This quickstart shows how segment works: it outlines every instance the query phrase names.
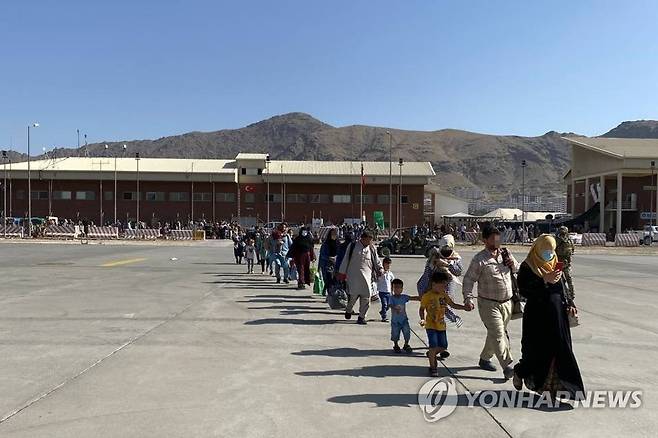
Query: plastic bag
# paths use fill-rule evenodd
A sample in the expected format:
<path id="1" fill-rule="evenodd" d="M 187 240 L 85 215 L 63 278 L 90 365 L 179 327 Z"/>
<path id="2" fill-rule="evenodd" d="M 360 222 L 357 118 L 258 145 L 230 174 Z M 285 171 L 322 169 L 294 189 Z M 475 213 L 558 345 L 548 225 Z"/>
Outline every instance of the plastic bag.
<path id="1" fill-rule="evenodd" d="M 324 281 L 320 272 L 316 270 L 314 275 L 313 278 L 314 278 L 313 285 L 313 293 L 318 295 L 323 294 L 324 290 Z"/>

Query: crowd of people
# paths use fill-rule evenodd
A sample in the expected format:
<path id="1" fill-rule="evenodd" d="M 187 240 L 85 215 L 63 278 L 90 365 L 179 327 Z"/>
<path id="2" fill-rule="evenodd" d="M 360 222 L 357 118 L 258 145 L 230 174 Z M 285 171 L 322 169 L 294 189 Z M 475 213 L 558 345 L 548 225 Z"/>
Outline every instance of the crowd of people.
<path id="1" fill-rule="evenodd" d="M 431 251 L 421 270 L 414 294 L 393 272 L 393 261 L 390 257 L 380 258 L 373 243 L 375 233 L 365 227 L 344 226 L 332 228 L 321 243 L 319 254 L 315 251 L 312 233 L 308 227 L 301 227 L 296 234 L 283 223 L 271 232 L 260 227 L 248 231 L 240 230 L 234 238 L 235 263 L 241 264 L 246 260 L 247 273 L 254 273 L 254 266 L 259 266 L 260 274 L 273 276 L 277 283 L 296 282 L 298 290 L 305 289 L 312 283 L 313 265 L 317 260 L 316 279 L 322 279 L 322 291 L 331 307 L 339 301 L 346 320 L 356 316 L 356 324 L 368 325 L 367 315 L 372 302 L 379 301 L 379 317 L 389 324 L 394 353 L 411 352 L 411 329 L 406 307 L 410 301 L 418 301 L 420 322 L 425 331 L 430 376 L 438 376 L 438 361 L 449 357 L 447 329 L 448 323 L 460 328 L 464 322 L 458 313 L 476 310 L 487 332 L 477 365 L 483 370 L 497 372 L 496 359 L 506 380 L 511 379 L 515 388 L 521 390 L 524 385 L 532 391 L 547 392 L 553 397 L 575 397 L 584 390 L 577 362 L 572 349 L 570 327 L 577 324 L 577 312 L 570 271 L 573 248 L 566 227 L 561 227 L 556 235 L 543 234 L 536 237 L 524 261 L 520 263 L 508 249 L 501 247 L 501 230 L 490 224 L 484 224 L 480 232 L 485 247 L 474 256 L 466 268 L 456 248 L 453 230 L 441 234 L 438 246 Z M 511 342 L 507 328 L 510 320 L 522 316 L 521 358 L 515 363 L 512 355 Z M 461 297 L 457 298 L 457 288 L 461 284 Z"/>

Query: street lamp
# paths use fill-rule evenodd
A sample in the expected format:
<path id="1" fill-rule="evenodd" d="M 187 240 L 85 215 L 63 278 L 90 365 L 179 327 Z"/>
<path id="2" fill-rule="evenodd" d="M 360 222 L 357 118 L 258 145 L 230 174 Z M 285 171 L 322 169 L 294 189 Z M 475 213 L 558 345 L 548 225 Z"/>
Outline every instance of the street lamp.
<path id="1" fill-rule="evenodd" d="M 270 222 L 270 181 L 269 168 L 271 161 L 270 156 L 271 155 L 267 154 L 265 162 L 266 166 L 266 173 L 267 197 L 266 201 L 267 209 L 267 226 L 269 226 Z"/>
<path id="2" fill-rule="evenodd" d="M 651 165 L 651 181 L 649 184 L 651 188 L 649 195 L 651 198 L 651 211 L 649 211 L 649 225 L 653 225 L 653 197 L 656 196 L 656 210 L 658 211 L 658 186 L 658 181 L 656 181 L 656 185 L 653 184 L 653 175 L 656 168 L 656 162 L 652 160 Z M 658 212 L 656 214 L 656 224 L 658 224 Z M 654 188 L 657 190 L 654 196 Z M 653 241 L 653 236 L 652 239 Z"/>
<path id="3" fill-rule="evenodd" d="M 7 174 L 6 167 L 7 155 L 7 151 L 3 149 L 2 153 L 3 167 L 4 178 L 3 187 L 3 230 L 4 236 L 6 239 L 7 216 L 7 209 L 6 207 L 7 201 L 6 193 L 7 189 Z"/>
<path id="4" fill-rule="evenodd" d="M 522 160 L 521 164 L 522 170 L 522 229 L 521 234 L 522 244 L 525 243 L 525 203 L 526 199 L 525 194 L 525 169 L 527 165 L 526 160 Z"/>
<path id="5" fill-rule="evenodd" d="M 136 168 L 136 186 L 137 194 L 136 192 L 137 200 L 136 206 L 137 204 L 136 213 L 136 229 L 139 229 L 140 223 L 140 190 L 139 183 L 140 185 L 139 174 L 139 163 L 140 157 L 139 152 L 135 152 Z"/>
<path id="6" fill-rule="evenodd" d="M 114 224 L 116 227 L 117 223 L 117 154 L 115 154 L 114 157 L 114 197 L 113 195 L 114 203 Z M 122 150 L 123 148 L 122 156 L 125 154 L 127 147 L 126 143 L 125 145 L 124 143 Z"/>
<path id="7" fill-rule="evenodd" d="M 389 236 L 393 235 L 392 234 L 392 210 L 393 212 L 392 205 L 392 167 L 392 135 L 389 130 L 385 132 L 389 137 Z"/>
<path id="8" fill-rule="evenodd" d="M 28 233 L 30 238 L 32 235 L 32 217 L 31 194 L 31 179 L 30 156 L 30 128 L 34 128 L 39 127 L 39 123 L 35 123 L 27 126 L 27 161 L 28 183 Z"/>
<path id="9" fill-rule="evenodd" d="M 99 226 L 104 226 L 104 220 L 103 203 L 104 199 L 103 184 L 103 174 L 102 170 L 103 158 L 107 156 L 107 154 L 109 147 L 106 143 L 104 146 L 104 154 L 99 161 L 99 187 L 100 209 L 100 219 Z"/>
<path id="10" fill-rule="evenodd" d="M 398 222 L 398 228 L 402 228 L 403 227 L 403 223 L 402 206 L 402 168 L 404 163 L 402 158 L 399 158 L 399 186 L 398 190 L 399 198 L 398 213 L 399 217 Z"/>

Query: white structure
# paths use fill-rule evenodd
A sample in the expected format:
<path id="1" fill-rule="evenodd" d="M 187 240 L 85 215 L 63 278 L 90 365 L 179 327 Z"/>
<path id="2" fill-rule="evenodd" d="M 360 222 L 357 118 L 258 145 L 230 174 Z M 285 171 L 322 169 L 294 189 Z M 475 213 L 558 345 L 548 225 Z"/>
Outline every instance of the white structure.
<path id="1" fill-rule="evenodd" d="M 425 186 L 425 192 L 431 194 L 432 198 L 434 224 L 438 224 L 443 223 L 443 216 L 451 215 L 459 213 L 468 213 L 468 202 L 456 197 L 455 196 L 443 191 L 439 188 L 435 186 Z"/>

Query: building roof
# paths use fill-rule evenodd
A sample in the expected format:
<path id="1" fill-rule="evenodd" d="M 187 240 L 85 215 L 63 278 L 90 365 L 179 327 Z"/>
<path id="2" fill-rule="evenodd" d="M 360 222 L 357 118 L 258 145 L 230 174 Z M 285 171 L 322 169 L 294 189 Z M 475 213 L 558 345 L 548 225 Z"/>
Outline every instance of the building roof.
<path id="1" fill-rule="evenodd" d="M 182 173 L 194 172 L 209 173 L 235 173 L 235 160 L 197 159 L 152 158 L 139 158 L 139 172 Z M 65 157 L 52 160 L 41 160 L 31 161 L 30 166 L 32 171 L 68 171 L 87 172 L 103 170 L 109 172 L 114 172 L 114 158 L 88 157 Z M 116 158 L 117 172 L 136 172 L 136 158 L 124 158 Z M 12 170 L 27 170 L 27 162 L 20 162 L 12 164 Z"/>
<path id="2" fill-rule="evenodd" d="M 240 153 L 236 156 L 236 160 L 266 160 L 268 155 L 269 154 L 253 153 Z"/>
<path id="3" fill-rule="evenodd" d="M 389 176 L 390 169 L 389 162 L 329 161 L 271 161 L 269 168 L 269 173 L 273 175 L 283 174 L 286 175 L 312 175 L 359 176 L 361 173 L 361 166 L 363 164 L 364 176 Z M 405 162 L 402 168 L 402 176 L 420 176 L 427 177 L 435 175 L 433 168 L 429 162 Z M 399 164 L 395 161 L 392 169 L 394 177 L 400 174 Z"/>
<path id="4" fill-rule="evenodd" d="M 289 161 L 270 161 L 269 169 L 270 175 L 282 175 L 359 176 L 363 164 L 365 176 L 389 176 L 389 162 Z M 214 159 L 143 158 L 139 158 L 139 172 L 176 173 L 210 173 L 235 174 L 237 170 L 236 160 Z M 67 157 L 50 160 L 39 160 L 31 161 L 31 171 L 76 172 L 94 172 L 102 170 L 106 172 L 114 172 L 114 158 L 88 157 Z M 402 175 L 407 177 L 412 176 L 430 177 L 435 175 L 430 162 L 406 162 L 402 167 Z M 136 172 L 136 161 L 134 157 L 116 158 L 117 172 Z M 27 169 L 27 162 L 17 162 L 12 165 L 12 171 L 23 171 Z M 396 161 L 392 168 L 394 177 L 399 175 L 399 167 Z M 239 154 L 238 158 L 242 155 L 253 156 L 262 154 Z M 268 173 L 264 168 L 263 173 Z"/>
<path id="5" fill-rule="evenodd" d="M 596 138 L 584 137 L 562 137 L 567 141 L 573 144 L 617 158 L 658 158 L 658 139 L 611 138 L 597 137 Z"/>

